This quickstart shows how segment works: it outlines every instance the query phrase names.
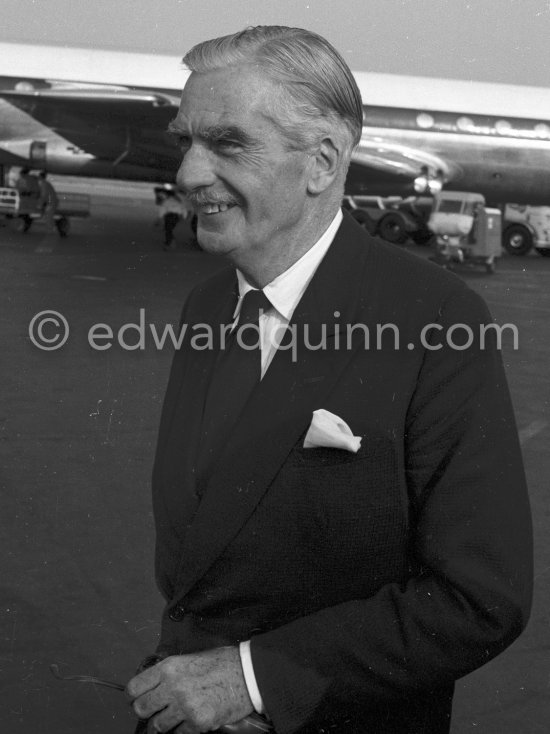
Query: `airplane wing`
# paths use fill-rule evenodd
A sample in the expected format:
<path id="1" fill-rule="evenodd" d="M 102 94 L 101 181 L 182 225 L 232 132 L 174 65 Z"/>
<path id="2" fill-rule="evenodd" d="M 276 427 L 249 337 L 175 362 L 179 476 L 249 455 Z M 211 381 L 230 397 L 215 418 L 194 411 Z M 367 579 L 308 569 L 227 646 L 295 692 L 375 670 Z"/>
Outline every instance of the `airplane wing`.
<path id="1" fill-rule="evenodd" d="M 5 160 L 18 154 L 22 162 L 28 159 L 36 167 L 56 168 L 76 174 L 138 178 L 149 180 L 173 180 L 179 164 L 179 153 L 170 135 L 166 132 L 168 124 L 176 115 L 179 101 L 175 95 L 154 91 L 129 89 L 125 87 L 50 83 L 47 88 L 13 89 L 0 91 L 0 102 L 4 102 L 3 129 L 8 131 L 0 145 Z M 430 177 L 447 183 L 457 172 L 448 161 L 427 151 L 373 135 L 365 127 L 360 145 L 354 153 L 345 191 L 352 194 L 399 192 L 408 195 L 414 193 L 414 181 L 424 172 Z"/>
<path id="2" fill-rule="evenodd" d="M 9 153 L 17 152 L 23 157 L 33 158 L 31 146 L 39 141 L 45 144 L 44 163 L 65 160 L 72 164 L 77 174 L 79 165 L 98 168 L 103 164 L 120 168 L 141 170 L 150 169 L 149 179 L 172 177 L 178 167 L 179 155 L 171 136 L 166 132 L 167 125 L 176 115 L 179 100 L 174 96 L 158 92 L 138 91 L 113 87 L 53 88 L 24 91 L 14 90 L 0 91 L 0 101 L 3 105 L 2 111 L 4 140 L 0 140 L 0 148 Z M 99 171 L 94 175 L 109 175 Z"/>

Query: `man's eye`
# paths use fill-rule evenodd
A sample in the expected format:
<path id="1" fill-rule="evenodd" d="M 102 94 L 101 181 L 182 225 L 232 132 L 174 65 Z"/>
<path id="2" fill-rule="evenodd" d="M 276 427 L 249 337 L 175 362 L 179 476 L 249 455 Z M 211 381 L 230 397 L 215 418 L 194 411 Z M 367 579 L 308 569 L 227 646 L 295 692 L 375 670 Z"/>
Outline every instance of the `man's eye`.
<path id="1" fill-rule="evenodd" d="M 216 142 L 216 147 L 225 152 L 232 152 L 242 148 L 242 144 L 236 140 L 226 139 L 222 139 L 217 141 Z"/>

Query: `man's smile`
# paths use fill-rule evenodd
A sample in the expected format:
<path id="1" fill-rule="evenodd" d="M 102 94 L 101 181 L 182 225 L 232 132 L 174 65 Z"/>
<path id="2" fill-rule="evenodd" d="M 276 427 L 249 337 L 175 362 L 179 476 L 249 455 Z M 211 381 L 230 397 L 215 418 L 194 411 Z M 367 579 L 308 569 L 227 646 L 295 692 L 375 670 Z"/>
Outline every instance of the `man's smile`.
<path id="1" fill-rule="evenodd" d="M 231 203 L 213 203 L 209 204 L 205 204 L 198 207 L 198 210 L 200 214 L 210 215 L 222 213 L 232 208 L 237 205 Z"/>

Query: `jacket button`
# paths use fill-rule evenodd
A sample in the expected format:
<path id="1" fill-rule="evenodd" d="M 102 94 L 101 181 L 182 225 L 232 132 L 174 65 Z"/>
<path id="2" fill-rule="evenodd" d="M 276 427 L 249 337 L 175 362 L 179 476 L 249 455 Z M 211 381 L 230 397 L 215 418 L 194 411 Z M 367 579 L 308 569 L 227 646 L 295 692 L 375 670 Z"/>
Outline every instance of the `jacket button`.
<path id="1" fill-rule="evenodd" d="M 177 622 L 182 621 L 186 614 L 186 610 L 184 606 L 179 602 L 169 613 L 169 618 L 173 621 Z"/>

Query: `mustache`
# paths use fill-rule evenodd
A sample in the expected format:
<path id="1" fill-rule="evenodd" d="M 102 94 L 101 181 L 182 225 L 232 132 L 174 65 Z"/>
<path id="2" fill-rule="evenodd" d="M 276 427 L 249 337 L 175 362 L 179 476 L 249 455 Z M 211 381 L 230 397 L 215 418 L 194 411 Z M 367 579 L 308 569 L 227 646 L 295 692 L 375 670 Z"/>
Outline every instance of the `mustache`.
<path id="1" fill-rule="evenodd" d="M 196 192 L 191 192 L 186 195 L 187 200 L 193 205 L 197 207 L 209 205 L 219 205 L 223 204 L 230 205 L 240 205 L 238 198 L 226 192 L 217 192 L 195 191 Z"/>

